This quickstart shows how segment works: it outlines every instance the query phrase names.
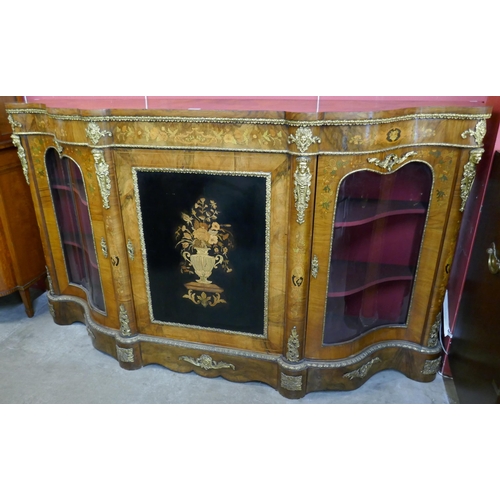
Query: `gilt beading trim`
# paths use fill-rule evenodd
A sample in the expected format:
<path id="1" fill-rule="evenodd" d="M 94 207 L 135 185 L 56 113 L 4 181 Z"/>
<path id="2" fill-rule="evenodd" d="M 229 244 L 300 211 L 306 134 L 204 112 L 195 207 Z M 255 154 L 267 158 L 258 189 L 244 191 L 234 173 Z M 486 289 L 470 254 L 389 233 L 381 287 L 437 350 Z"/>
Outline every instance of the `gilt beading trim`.
<path id="1" fill-rule="evenodd" d="M 212 117 L 148 116 L 122 116 L 116 115 L 94 116 L 67 115 L 51 113 L 43 109 L 33 108 L 7 109 L 7 114 L 41 114 L 56 120 L 67 121 L 100 122 L 154 122 L 177 123 L 206 123 L 239 124 L 286 125 L 294 127 L 368 125 L 394 123 L 402 121 L 423 120 L 478 120 L 491 118 L 491 113 L 470 114 L 466 113 L 414 113 L 393 117 L 381 118 L 348 119 L 304 120 L 291 120 L 283 119 L 238 117 Z"/>
<path id="2" fill-rule="evenodd" d="M 224 355 L 247 358 L 276 363 L 281 367 L 290 371 L 299 371 L 310 368 L 328 369 L 346 367 L 356 364 L 372 354 L 383 349 L 398 348 L 410 350 L 426 355 L 435 355 L 441 352 L 441 347 L 429 348 L 407 341 L 386 341 L 380 342 L 367 348 L 357 355 L 338 360 L 322 361 L 302 360 L 298 363 L 290 363 L 280 354 L 272 354 L 255 352 L 239 349 L 214 346 L 193 342 L 177 340 L 143 334 L 139 334 L 132 337 L 122 337 L 119 331 L 96 323 L 92 318 L 88 304 L 85 300 L 75 296 L 57 295 L 47 292 L 48 299 L 52 302 L 75 302 L 84 310 L 85 318 L 85 324 L 101 334 L 109 336 L 119 341 L 123 344 L 134 344 L 138 342 L 145 342 L 155 344 L 162 344 L 174 347 L 207 351 Z"/>
<path id="3" fill-rule="evenodd" d="M 188 150 L 193 151 L 206 151 L 229 152 L 278 154 L 284 154 L 292 156 L 344 156 L 376 154 L 398 150 L 405 148 L 437 147 L 446 148 L 475 149 L 476 145 L 465 144 L 430 142 L 424 142 L 420 143 L 400 144 L 396 146 L 372 150 L 350 151 L 325 151 L 319 150 L 315 152 L 305 152 L 303 153 L 286 149 L 268 149 L 248 148 L 193 146 L 184 145 L 180 146 L 140 144 L 136 143 L 132 144 L 127 144 L 115 143 L 103 145 L 97 145 L 93 148 L 97 150 L 113 149 L 134 149 L 155 150 L 178 151 Z M 16 135 L 21 136 L 39 135 L 55 137 L 59 143 L 67 146 L 82 147 L 90 146 L 87 143 L 67 141 L 57 138 L 53 132 L 16 132 Z"/>

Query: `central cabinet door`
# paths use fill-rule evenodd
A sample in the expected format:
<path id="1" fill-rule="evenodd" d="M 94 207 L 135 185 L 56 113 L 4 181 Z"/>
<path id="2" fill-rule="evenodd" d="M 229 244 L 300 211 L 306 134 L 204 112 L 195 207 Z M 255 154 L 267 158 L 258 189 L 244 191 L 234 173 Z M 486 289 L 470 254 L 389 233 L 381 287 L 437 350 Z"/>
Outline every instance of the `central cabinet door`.
<path id="1" fill-rule="evenodd" d="M 137 325 L 140 332 L 151 335 L 231 347 L 273 352 L 281 352 L 285 307 L 285 284 L 289 180 L 289 161 L 285 155 L 279 155 L 172 151 L 164 152 L 115 152 L 120 194 L 128 249 Z"/>
<path id="2" fill-rule="evenodd" d="M 392 171 L 373 170 L 365 168 L 368 159 L 358 157 L 352 160 L 321 158 L 319 162 L 315 223 L 312 252 L 318 266 L 318 274 L 311 279 L 307 329 L 306 356 L 311 358 L 336 359 L 349 356 L 374 343 L 396 339 L 420 342 L 423 335 L 427 311 L 421 307 L 427 302 L 438 259 L 435 242 L 430 239 L 443 232 L 444 220 L 433 197 L 434 171 L 429 163 L 422 161 L 408 161 Z M 427 229 L 432 219 L 434 232 Z"/>

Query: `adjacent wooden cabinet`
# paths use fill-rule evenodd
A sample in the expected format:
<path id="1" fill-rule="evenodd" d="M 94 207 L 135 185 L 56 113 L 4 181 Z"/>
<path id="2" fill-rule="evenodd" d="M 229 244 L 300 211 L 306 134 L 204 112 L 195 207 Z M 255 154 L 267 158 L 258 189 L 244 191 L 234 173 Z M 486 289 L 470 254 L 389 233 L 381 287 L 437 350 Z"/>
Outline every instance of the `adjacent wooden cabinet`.
<path id="1" fill-rule="evenodd" d="M 30 191 L 23 173 L 21 162 L 11 138 L 12 131 L 5 112 L 4 103 L 9 102 L 16 102 L 16 97 L 0 96 L 0 297 L 19 291 L 28 317 L 32 317 L 34 312 L 29 288 L 45 278 L 45 261 L 40 240 L 40 236 Z"/>
<path id="2" fill-rule="evenodd" d="M 421 382 L 434 380 L 441 358 L 439 339 L 440 310 L 463 210 L 480 161 L 489 108 L 416 108 L 367 113 L 319 113 L 87 110 L 48 109 L 43 105 L 9 105 L 20 153 L 26 155 L 31 188 L 50 270 L 49 306 L 57 324 L 84 321 L 94 346 L 116 358 L 124 369 L 135 369 L 153 362 L 179 372 L 195 371 L 202 376 L 268 383 L 289 398 L 300 398 L 310 391 L 355 389 L 380 370 L 395 369 Z"/>

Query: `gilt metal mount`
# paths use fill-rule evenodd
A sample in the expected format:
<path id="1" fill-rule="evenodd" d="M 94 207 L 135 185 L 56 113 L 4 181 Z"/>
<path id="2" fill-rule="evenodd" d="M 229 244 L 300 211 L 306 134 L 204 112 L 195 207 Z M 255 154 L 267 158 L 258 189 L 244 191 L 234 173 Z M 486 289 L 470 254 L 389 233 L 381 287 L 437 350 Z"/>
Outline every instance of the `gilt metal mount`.
<path id="1" fill-rule="evenodd" d="M 297 167 L 294 176 L 294 190 L 295 206 L 297 210 L 297 224 L 303 224 L 305 220 L 305 212 L 308 207 L 311 193 L 311 185 L 312 175 L 309 168 L 310 159 L 306 157 L 299 157 L 297 161 Z"/>
<path id="2" fill-rule="evenodd" d="M 377 158 L 371 158 L 367 159 L 368 163 L 372 163 L 380 168 L 384 169 L 388 172 L 391 172 L 394 167 L 395 166 L 402 163 L 407 159 L 412 156 L 418 155 L 415 151 L 411 151 L 406 153 L 400 158 L 395 154 L 389 154 L 384 160 L 380 160 Z"/>
<path id="3" fill-rule="evenodd" d="M 296 132 L 296 135 L 290 134 L 288 138 L 288 144 L 295 143 L 297 147 L 301 153 L 305 153 L 312 144 L 317 143 L 322 143 L 319 137 L 313 135 L 312 130 L 307 127 L 299 127 Z"/>
<path id="4" fill-rule="evenodd" d="M 206 354 L 202 354 L 199 358 L 195 359 L 193 357 L 185 356 L 180 356 L 179 359 L 185 361 L 194 365 L 195 366 L 203 368 L 205 370 L 220 369 L 229 368 L 235 371 L 235 367 L 233 364 L 224 362 L 222 361 L 218 362 L 214 361 L 210 355 Z"/>

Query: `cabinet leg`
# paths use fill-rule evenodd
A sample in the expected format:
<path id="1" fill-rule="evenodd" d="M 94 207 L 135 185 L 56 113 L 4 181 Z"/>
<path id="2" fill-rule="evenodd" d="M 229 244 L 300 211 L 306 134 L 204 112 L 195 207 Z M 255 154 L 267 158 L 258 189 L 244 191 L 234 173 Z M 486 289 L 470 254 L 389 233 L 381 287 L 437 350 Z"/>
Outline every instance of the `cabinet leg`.
<path id="1" fill-rule="evenodd" d="M 34 316 L 34 311 L 33 307 L 30 293 L 29 288 L 24 290 L 19 290 L 20 295 L 24 305 L 27 316 L 31 318 L 32 317 Z"/>

